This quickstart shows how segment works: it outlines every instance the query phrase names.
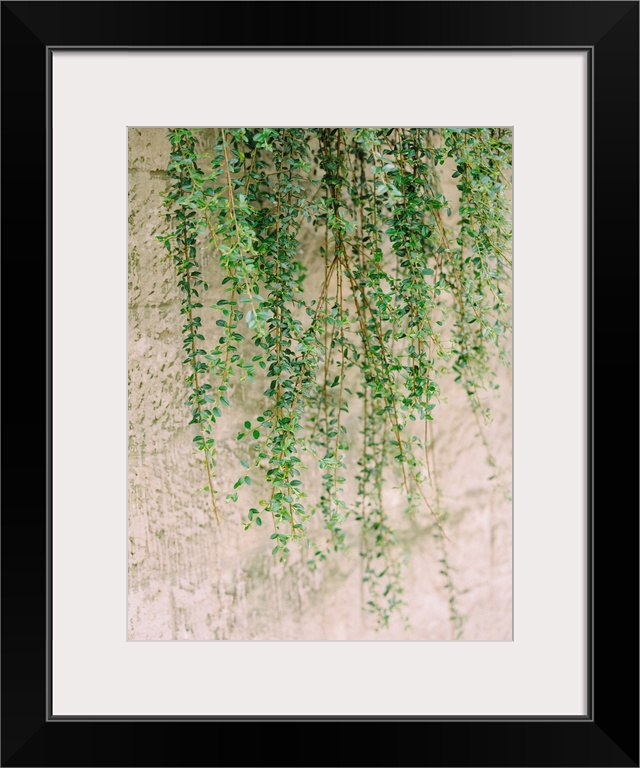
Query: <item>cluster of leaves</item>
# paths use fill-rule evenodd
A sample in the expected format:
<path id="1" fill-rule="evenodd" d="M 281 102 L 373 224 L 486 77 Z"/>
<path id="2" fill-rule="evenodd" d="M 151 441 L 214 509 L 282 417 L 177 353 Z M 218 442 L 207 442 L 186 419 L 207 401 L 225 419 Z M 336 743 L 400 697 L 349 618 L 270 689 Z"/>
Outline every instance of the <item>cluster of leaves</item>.
<path id="1" fill-rule="evenodd" d="M 385 509 L 384 487 L 391 471 L 404 492 L 410 516 L 425 508 L 441 553 L 440 564 L 448 592 L 454 636 L 461 636 L 463 622 L 446 553 L 445 513 L 430 464 L 431 440 L 428 427 L 440 398 L 440 378 L 451 373 L 464 389 L 476 414 L 490 418 L 480 393 L 495 386 L 495 358 L 508 362 L 509 307 L 506 293 L 510 278 L 509 178 L 511 165 L 510 131 L 500 129 L 259 129 L 218 129 L 208 150 L 199 155 L 193 130 L 171 129 L 170 183 L 163 200 L 167 231 L 160 239 L 174 261 L 182 298 L 183 334 L 191 423 L 200 427 L 194 441 L 205 465 L 212 512 L 218 523 L 215 423 L 230 404 L 231 379 L 267 380 L 263 412 L 242 424 L 237 440 L 249 440 L 248 460 L 227 499 L 237 501 L 239 488 L 258 474 L 268 490 L 259 507 L 249 509 L 245 528 L 271 521 L 274 556 L 285 561 L 294 542 L 308 547 L 310 568 L 348 546 L 347 518 L 357 522 L 364 579 L 370 595 L 366 603 L 383 627 L 402 604 L 402 551 Z M 198 257 L 207 240 L 217 253 L 222 275 L 213 328 L 220 331 L 214 345 L 204 343 L 213 329 L 203 329 L 201 294 L 208 290 Z M 318 499 L 304 487 L 303 472 L 311 461 L 321 471 L 322 487 Z M 321 246 L 303 261 L 300 239 L 303 225 L 315 229 Z M 314 258 L 323 276 L 321 288 L 312 297 L 305 290 L 305 276 Z M 446 171 L 457 180 L 458 204 L 452 207 L 443 194 L 441 180 Z M 358 398 L 363 406 L 357 434 L 348 406 Z M 350 472 L 355 479 L 355 494 L 345 493 Z M 326 536 L 319 536 L 314 520 L 321 520 Z M 349 454 L 357 455 L 355 472 L 349 466 Z M 255 355 L 243 354 L 250 340 Z"/>

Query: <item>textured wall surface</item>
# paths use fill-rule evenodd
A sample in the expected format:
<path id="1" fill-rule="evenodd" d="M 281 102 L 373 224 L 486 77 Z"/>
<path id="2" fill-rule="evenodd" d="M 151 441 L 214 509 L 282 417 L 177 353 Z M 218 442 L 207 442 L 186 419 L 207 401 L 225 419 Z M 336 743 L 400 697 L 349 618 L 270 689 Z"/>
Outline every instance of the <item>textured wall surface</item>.
<path id="1" fill-rule="evenodd" d="M 193 451 L 194 426 L 188 426 L 178 294 L 173 267 L 156 238 L 164 226 L 158 212 L 169 155 L 165 128 L 129 128 L 129 361 L 128 636 L 130 640 L 450 640 L 447 600 L 429 518 L 410 520 L 402 514 L 403 496 L 390 481 L 387 493 L 388 511 L 410 553 L 404 586 L 411 628 L 393 622 L 389 629 L 376 632 L 373 617 L 363 611 L 358 549 L 329 559 L 322 571 L 311 573 L 297 551 L 285 566 L 271 557 L 271 543 L 263 527 L 245 531 L 241 522 L 246 509 L 261 498 L 259 486 L 243 487 L 238 505 L 220 500 L 223 519 L 220 528 L 210 518 L 207 494 L 194 492 L 203 485 L 203 469 Z M 434 425 L 437 470 L 450 517 L 446 525 L 449 538 L 448 551 L 459 593 L 460 609 L 466 617 L 464 640 L 510 640 L 512 615 L 511 403 L 511 371 L 501 368 L 499 398 L 492 400 L 493 422 L 484 429 L 498 469 L 492 468 L 464 393 L 452 382 L 442 386 L 448 402 L 438 405 Z M 218 486 L 229 490 L 239 473 L 240 449 L 235 437 L 239 424 L 257 412 L 256 396 L 244 385 L 234 385 L 232 411 L 219 422 Z M 215 277 L 215 266 L 205 255 L 202 262 L 205 273 Z M 313 252 L 312 235 L 302 240 L 303 252 Z M 456 199 L 454 181 L 444 194 Z M 219 298 L 211 291 L 205 306 Z M 356 402 L 349 419 L 358 419 Z"/>

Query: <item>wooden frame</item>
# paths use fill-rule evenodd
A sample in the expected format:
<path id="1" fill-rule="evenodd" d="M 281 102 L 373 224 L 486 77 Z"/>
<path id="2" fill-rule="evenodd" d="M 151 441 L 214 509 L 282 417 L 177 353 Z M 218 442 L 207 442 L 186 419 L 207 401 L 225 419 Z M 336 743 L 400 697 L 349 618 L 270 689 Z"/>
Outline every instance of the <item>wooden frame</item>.
<path id="1" fill-rule="evenodd" d="M 314 37 L 330 48 L 535 48 L 543 51 L 575 47 L 589 52 L 592 95 L 589 141 L 592 159 L 588 174 L 591 211 L 589 254 L 589 458 L 589 638 L 588 715 L 584 718 L 403 718 L 409 725 L 397 739 L 392 731 L 356 741 L 363 765 L 406 763 L 406 740 L 426 765 L 638 766 L 638 656 L 637 503 L 628 504 L 629 479 L 637 477 L 637 464 L 617 448 L 617 432 L 601 408 L 595 443 L 595 404 L 610 400 L 612 379 L 627 373 L 629 350 L 637 349 L 638 242 L 638 2 L 426 2 L 369 4 L 378 20 L 404 13 L 410 24 L 363 24 L 360 8 L 350 2 L 340 4 L 341 24 L 331 24 L 328 13 L 314 13 Z M 218 23 L 230 3 L 4 2 L 2 6 L 5 233 L 29 233 L 29 254 L 19 240 L 4 251 L 10 287 L 18 286 L 25 278 L 24 261 L 39 282 L 30 304 L 46 309 L 44 325 L 27 324 L 33 331 L 46 326 L 48 412 L 45 424 L 19 425 L 13 434 L 33 456 L 22 461 L 43 470 L 42 439 L 32 442 L 34 435 L 47 435 L 47 472 L 40 496 L 27 496 L 20 508 L 7 504 L 4 511 L 3 662 L 4 695 L 2 765 L 197 765 L 201 749 L 217 764 L 230 759 L 215 757 L 230 722 L 205 732 L 190 724 L 198 720 L 236 721 L 300 721 L 288 727 L 289 759 L 283 750 L 272 758 L 282 764 L 332 764 L 336 759 L 329 739 L 301 739 L 301 721 L 377 719 L 394 723 L 398 718 L 223 717 L 211 718 L 63 718 L 50 716 L 51 590 L 50 572 L 51 518 L 51 298 L 50 215 L 50 52 L 70 48 L 266 47 L 283 49 L 315 47 L 312 43 L 287 46 L 284 20 L 290 17 L 297 40 L 306 32 L 294 22 L 301 5 L 277 3 L 242 3 L 242 12 L 252 23 L 236 31 Z M 243 739 L 237 765 L 268 765 L 258 739 Z M 168 22 L 179 6 L 179 14 L 193 6 L 200 21 L 181 30 Z M 29 178 L 29 206 L 16 190 Z M 31 374 L 17 386 L 29 394 Z M 623 701 L 618 692 L 631 686 L 633 695 Z M 16 136 L 28 156 L 12 150 Z M 616 224 L 611 226 L 611 206 L 616 208 Z M 304 15 L 322 4 L 306 5 Z M 631 388 L 637 393 L 636 377 L 631 375 Z M 16 316 L 25 316 L 25 308 L 17 307 Z"/>

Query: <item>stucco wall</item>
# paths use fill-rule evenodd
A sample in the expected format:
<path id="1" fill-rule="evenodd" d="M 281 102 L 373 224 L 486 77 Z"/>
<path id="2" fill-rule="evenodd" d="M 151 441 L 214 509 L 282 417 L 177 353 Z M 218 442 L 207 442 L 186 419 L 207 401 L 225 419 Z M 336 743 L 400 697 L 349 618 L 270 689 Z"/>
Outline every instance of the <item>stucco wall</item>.
<path id="1" fill-rule="evenodd" d="M 129 133 L 129 526 L 128 623 L 130 640 L 274 640 L 451 639 L 447 601 L 428 515 L 412 521 L 402 515 L 402 495 L 390 486 L 387 495 L 389 511 L 410 554 L 404 586 L 411 628 L 405 631 L 400 622 L 376 633 L 373 618 L 361 610 L 360 563 L 356 548 L 349 556 L 335 555 L 321 572 L 312 573 L 296 553 L 285 567 L 272 558 L 270 540 L 263 527 L 245 531 L 240 518 L 260 497 L 260 486 L 244 487 L 240 504 L 220 502 L 223 519 L 219 528 L 209 515 L 207 495 L 194 492 L 203 485 L 202 466 L 193 453 L 194 426 L 188 426 L 178 295 L 173 266 L 155 237 L 163 230 L 158 211 L 169 156 L 165 128 L 130 128 Z M 499 398 L 492 402 L 493 422 L 485 431 L 498 467 L 498 480 L 487 480 L 497 471 L 487 465 L 487 455 L 463 392 L 452 382 L 442 388 L 449 402 L 438 406 L 434 429 L 437 466 L 446 505 L 452 515 L 447 523 L 449 559 L 454 567 L 461 611 L 468 617 L 464 629 L 465 640 L 511 640 L 511 372 L 501 368 Z M 239 424 L 257 408 L 253 391 L 243 384 L 233 393 L 234 410 L 219 423 L 219 486 L 230 489 L 237 476 L 241 454 L 235 436 Z M 216 265 L 204 254 L 204 272 L 215 277 Z M 313 236 L 303 238 L 305 256 L 314 253 Z M 445 193 L 456 199 L 454 181 Z M 213 288 L 207 305 L 218 299 Z M 356 403 L 349 418 L 358 419 Z"/>

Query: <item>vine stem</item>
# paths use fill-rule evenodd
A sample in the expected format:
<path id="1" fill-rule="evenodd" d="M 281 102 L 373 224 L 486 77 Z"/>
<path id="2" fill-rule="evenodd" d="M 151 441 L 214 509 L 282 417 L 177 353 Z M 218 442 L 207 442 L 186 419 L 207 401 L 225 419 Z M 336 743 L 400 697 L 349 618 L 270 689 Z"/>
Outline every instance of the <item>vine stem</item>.
<path id="1" fill-rule="evenodd" d="M 230 171 L 226 137 L 226 133 L 223 131 L 222 140 L 223 150 L 225 161 L 225 169 L 228 188 L 228 203 L 233 222 L 237 248 L 240 255 L 242 255 L 242 250 L 240 241 L 239 230 L 235 206 L 235 197 L 233 191 L 232 181 Z M 253 294 L 248 283 L 246 274 L 243 274 L 244 283 L 256 321 L 258 320 L 256 309 L 253 300 Z"/>
<path id="2" fill-rule="evenodd" d="M 204 463 L 206 467 L 212 506 L 217 524 L 220 525 L 220 519 L 218 507 L 216 502 L 210 463 L 213 459 L 209 448 L 206 443 L 208 433 L 204 429 L 202 417 L 202 408 L 199 400 L 200 394 L 200 387 L 198 373 L 196 365 L 196 355 L 195 336 L 193 332 L 193 315 L 190 301 L 192 290 L 190 270 L 186 269 L 186 278 L 189 294 L 189 301 L 188 316 L 191 332 L 191 361 L 195 385 L 198 392 L 196 396 L 196 405 L 198 412 L 200 430 L 203 442 L 203 449 L 205 457 Z M 186 235 L 186 222 L 185 224 L 185 259 L 188 259 L 188 247 Z"/>

